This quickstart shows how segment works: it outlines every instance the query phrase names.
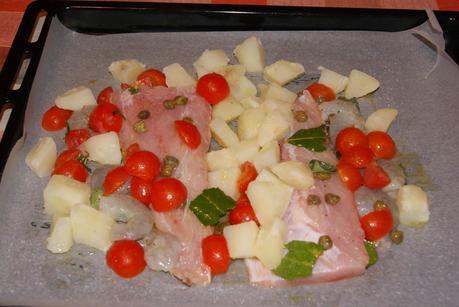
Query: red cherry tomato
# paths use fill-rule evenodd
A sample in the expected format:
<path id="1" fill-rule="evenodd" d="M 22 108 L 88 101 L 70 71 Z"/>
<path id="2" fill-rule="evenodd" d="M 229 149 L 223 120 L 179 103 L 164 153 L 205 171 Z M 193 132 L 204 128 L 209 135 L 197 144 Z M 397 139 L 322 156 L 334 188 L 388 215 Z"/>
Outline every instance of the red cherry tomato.
<path id="1" fill-rule="evenodd" d="M 391 159 L 395 156 L 396 152 L 396 148 L 395 143 L 389 134 L 381 131 L 373 131 L 367 135 L 369 147 L 374 154 L 376 158 L 386 159 L 387 160 Z"/>
<path id="2" fill-rule="evenodd" d="M 117 106 L 111 103 L 107 102 L 102 104 L 97 105 L 95 109 L 91 113 L 89 117 L 89 127 L 94 131 L 99 133 L 103 133 L 113 131 L 118 133 L 121 129 L 123 122 L 123 118 Z"/>
<path id="3" fill-rule="evenodd" d="M 151 200 L 152 206 L 155 211 L 162 212 L 170 211 L 179 207 L 186 201 L 187 197 L 187 190 L 185 186 L 182 182 L 177 179 L 173 178 L 164 178 L 159 180 L 152 183 L 151 194 Z"/>
<path id="4" fill-rule="evenodd" d="M 106 253 L 106 262 L 107 266 L 111 268 L 117 275 L 123 278 L 131 278 L 136 276 L 143 272 L 146 266 L 146 263 L 144 257 L 144 250 L 142 246 L 136 241 L 132 240 L 121 240 L 113 243 Z"/>
<path id="5" fill-rule="evenodd" d="M 343 183 L 349 190 L 353 192 L 357 190 L 362 184 L 363 180 L 359 170 L 348 164 L 340 162 L 337 166 L 337 171 L 340 179 Z"/>
<path id="6" fill-rule="evenodd" d="M 134 143 L 130 145 L 129 145 L 127 149 L 125 151 L 124 158 L 125 162 L 133 153 L 140 151 L 140 147 L 138 143 Z"/>
<path id="7" fill-rule="evenodd" d="M 136 177 L 132 177 L 131 181 L 130 190 L 132 196 L 143 204 L 149 206 L 147 205 L 151 202 L 151 198 L 152 186 L 153 182 L 151 181 L 147 181 Z"/>
<path id="8" fill-rule="evenodd" d="M 130 155 L 126 160 L 125 164 L 125 168 L 128 174 L 132 176 L 138 177 L 145 180 L 151 180 L 160 174 L 160 161 L 157 156 L 153 153 L 148 151 L 139 151 Z"/>
<path id="9" fill-rule="evenodd" d="M 247 189 L 247 188 L 250 183 L 251 182 L 256 179 L 257 175 L 257 171 L 255 167 L 252 163 L 247 161 L 243 163 L 240 167 L 241 172 L 238 179 L 237 183 L 238 187 L 238 191 L 243 194 Z"/>
<path id="10" fill-rule="evenodd" d="M 99 94 L 97 98 L 97 104 L 112 103 L 113 88 L 110 86 L 105 88 L 104 88 Z"/>
<path id="11" fill-rule="evenodd" d="M 207 237 L 202 240 L 202 250 L 203 262 L 210 267 L 211 271 L 213 275 L 221 274 L 227 272 L 229 267 L 230 262 L 230 258 L 226 240 L 223 235 L 214 234 Z"/>
<path id="12" fill-rule="evenodd" d="M 88 139 L 92 136 L 91 135 L 88 129 L 83 128 L 81 129 L 77 129 L 71 130 L 66 134 L 65 138 L 65 142 L 70 150 L 78 147 Z"/>
<path id="13" fill-rule="evenodd" d="M 360 220 L 361 226 L 365 233 L 365 238 L 370 241 L 378 240 L 382 238 L 389 233 L 393 226 L 393 217 L 389 209 L 382 209 L 380 210 L 373 211 L 363 216 Z"/>
<path id="14" fill-rule="evenodd" d="M 141 73 L 137 78 L 138 82 L 142 84 L 149 86 L 167 86 L 166 83 L 166 76 L 161 71 L 154 69 L 148 69 Z"/>
<path id="15" fill-rule="evenodd" d="M 341 161 L 350 165 L 356 168 L 364 168 L 372 162 L 373 158 L 373 153 L 368 147 L 362 146 L 358 146 L 354 147 L 350 150 L 342 155 L 340 161 Z"/>
<path id="16" fill-rule="evenodd" d="M 237 200 L 235 208 L 230 211 L 228 218 L 231 225 L 243 223 L 251 221 L 255 221 L 257 225 L 260 225 L 252 206 L 249 200 L 246 195 L 247 194 L 242 194 L 238 200 Z"/>
<path id="17" fill-rule="evenodd" d="M 194 149 L 195 149 L 200 145 L 201 141 L 201 136 L 199 131 L 195 125 L 187 121 L 183 120 L 176 120 L 175 123 L 175 127 L 178 134 L 180 138 L 189 148 Z"/>
<path id="18" fill-rule="evenodd" d="M 70 160 L 66 162 L 63 162 L 65 163 L 59 165 L 54 169 L 53 174 L 54 175 L 63 175 L 74 179 L 81 182 L 86 182 L 86 177 L 87 179 L 88 172 L 85 167 L 80 161 L 74 160 Z"/>
<path id="19" fill-rule="evenodd" d="M 390 183 L 391 181 L 389 175 L 385 172 L 383 168 L 374 163 L 368 165 L 364 171 L 363 176 L 363 185 L 371 189 L 379 189 L 384 187 Z"/>
<path id="20" fill-rule="evenodd" d="M 75 160 L 80 156 L 81 152 L 79 149 L 68 149 L 64 151 L 57 157 L 55 164 L 55 168 L 57 168 L 61 165 L 68 161 L 73 160 Z"/>
<path id="21" fill-rule="evenodd" d="M 208 103 L 212 104 L 216 104 L 224 99 L 229 95 L 230 91 L 229 85 L 225 78 L 221 75 L 216 73 L 210 73 L 201 77 L 198 81 L 196 87 L 196 92 L 205 99 Z"/>
<path id="22" fill-rule="evenodd" d="M 350 151 L 353 148 L 357 146 L 368 146 L 367 138 L 363 132 L 359 129 L 354 127 L 349 127 L 341 130 L 338 134 L 336 138 L 336 150 L 343 154 Z"/>
<path id="23" fill-rule="evenodd" d="M 312 83 L 307 89 L 315 100 L 318 102 L 330 101 L 335 100 L 336 96 L 333 90 L 330 88 L 322 84 L 318 83 Z"/>
<path id="24" fill-rule="evenodd" d="M 115 192 L 128 181 L 129 177 L 129 175 L 124 168 L 125 167 L 120 166 L 113 169 L 109 171 L 104 179 L 103 186 L 104 191 L 103 196 L 107 196 Z"/>
<path id="25" fill-rule="evenodd" d="M 67 121 L 71 116 L 72 115 L 72 111 L 62 109 L 57 107 L 58 106 L 53 106 L 45 112 L 43 116 L 41 126 L 42 124 L 42 128 L 48 131 L 58 131 L 66 127 Z"/>

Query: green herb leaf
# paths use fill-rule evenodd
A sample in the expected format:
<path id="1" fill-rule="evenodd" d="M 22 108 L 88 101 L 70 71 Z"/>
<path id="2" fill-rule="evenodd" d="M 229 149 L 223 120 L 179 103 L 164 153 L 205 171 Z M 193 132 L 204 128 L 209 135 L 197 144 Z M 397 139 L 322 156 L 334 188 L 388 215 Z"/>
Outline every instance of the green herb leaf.
<path id="1" fill-rule="evenodd" d="M 325 125 L 320 126 L 315 128 L 307 129 L 300 129 L 287 140 L 288 143 L 298 146 L 303 147 L 314 152 L 322 152 L 326 150 L 325 143 L 326 140 Z"/>
<path id="2" fill-rule="evenodd" d="M 309 162 L 309 166 L 313 173 L 314 172 L 317 172 L 324 173 L 322 172 L 331 173 L 336 171 L 336 166 L 319 160 L 312 160 Z"/>
<path id="3" fill-rule="evenodd" d="M 102 196 L 103 192 L 104 191 L 100 188 L 97 188 L 93 190 L 90 196 L 90 203 L 91 207 L 92 207 L 98 210 L 99 209 L 100 197 Z"/>
<path id="4" fill-rule="evenodd" d="M 189 208 L 205 226 L 218 223 L 221 217 L 225 215 L 227 211 L 232 210 L 235 206 L 235 201 L 230 197 L 226 195 L 223 191 L 218 188 L 210 188 L 206 189 L 191 202 Z"/>
<path id="5" fill-rule="evenodd" d="M 138 88 L 133 87 L 129 87 L 129 92 L 132 94 L 136 94 L 140 92 L 140 89 Z"/>
<path id="6" fill-rule="evenodd" d="M 279 266 L 271 271 L 276 275 L 288 280 L 308 277 L 312 275 L 313 268 L 317 260 L 317 258 L 323 254 L 324 249 L 321 245 L 311 242 L 294 240 L 287 243 L 286 248 L 288 249 L 288 253 L 283 258 Z"/>
<path id="7" fill-rule="evenodd" d="M 364 243 L 365 247 L 369 257 L 369 261 L 367 265 L 367 268 L 377 263 L 378 259 L 378 255 L 375 244 L 371 242 L 365 240 Z"/>

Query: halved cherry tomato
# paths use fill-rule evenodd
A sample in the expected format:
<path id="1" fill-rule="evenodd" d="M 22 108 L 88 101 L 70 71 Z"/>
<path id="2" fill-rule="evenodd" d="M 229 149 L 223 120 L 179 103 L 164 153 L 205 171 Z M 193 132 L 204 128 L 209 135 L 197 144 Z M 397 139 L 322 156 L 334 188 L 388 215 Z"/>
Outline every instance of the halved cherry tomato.
<path id="1" fill-rule="evenodd" d="M 201 77 L 198 81 L 196 87 L 196 92 L 205 99 L 208 103 L 212 104 L 216 104 L 224 99 L 229 95 L 230 89 L 228 83 L 225 78 L 221 75 L 216 73 L 210 73 Z"/>
<path id="2" fill-rule="evenodd" d="M 373 189 L 379 189 L 384 187 L 389 184 L 391 180 L 389 176 L 384 170 L 384 169 L 375 163 L 370 163 L 372 164 L 368 165 L 364 171 L 363 176 L 363 185 L 366 187 Z"/>
<path id="3" fill-rule="evenodd" d="M 80 156 L 81 152 L 79 149 L 68 149 L 64 151 L 57 157 L 57 158 L 55 162 L 55 168 L 57 168 L 61 165 L 68 161 L 73 160 L 75 160 Z"/>
<path id="4" fill-rule="evenodd" d="M 53 106 L 45 112 L 43 116 L 41 126 L 42 124 L 42 128 L 48 131 L 58 131 L 66 127 L 67 121 L 71 116 L 72 115 L 72 111 L 62 109 L 56 106 Z"/>
<path id="5" fill-rule="evenodd" d="M 149 86 L 167 86 L 166 83 L 166 76 L 161 71 L 154 69 L 148 69 L 141 73 L 137 78 L 138 82 L 142 84 Z"/>
<path id="6" fill-rule="evenodd" d="M 247 188 L 250 183 L 251 182 L 256 179 L 257 175 L 257 171 L 254 165 L 250 162 L 246 161 L 240 167 L 241 172 L 240 174 L 237 182 L 238 190 L 240 193 L 244 193 L 247 189 Z"/>
<path id="7" fill-rule="evenodd" d="M 330 101 L 335 100 L 336 96 L 333 90 L 325 85 L 324 85 L 320 83 L 314 83 L 307 87 L 307 89 L 316 101 L 319 102 Z"/>
<path id="8" fill-rule="evenodd" d="M 337 170 L 339 177 L 343 183 L 349 190 L 353 192 L 357 190 L 362 184 L 363 180 L 359 170 L 348 164 L 341 162 L 339 162 L 337 166 Z"/>
<path id="9" fill-rule="evenodd" d="M 387 209 L 382 209 L 380 210 L 373 211 L 363 216 L 360 220 L 361 226 L 365 233 L 365 238 L 370 241 L 378 240 L 382 238 L 389 233 L 393 226 L 393 217 L 391 212 Z"/>
<path id="10" fill-rule="evenodd" d="M 368 146 L 367 138 L 364 133 L 360 129 L 353 127 L 348 127 L 341 130 L 338 134 L 336 138 L 336 150 L 343 154 L 349 151 L 353 148 L 357 146 Z"/>
<path id="11" fill-rule="evenodd" d="M 111 268 L 117 275 L 123 278 L 131 278 L 136 276 L 143 272 L 146 266 L 146 263 L 144 257 L 144 249 L 137 241 L 133 240 L 121 240 L 113 243 L 106 253 L 106 262 L 107 266 Z"/>
<path id="12" fill-rule="evenodd" d="M 70 150 L 78 147 L 79 146 L 84 142 L 91 137 L 91 135 L 88 129 L 82 128 L 81 129 L 77 129 L 71 130 L 65 135 L 65 142 Z"/>
<path id="13" fill-rule="evenodd" d="M 373 158 L 373 153 L 368 147 L 364 146 L 355 146 L 350 150 L 344 153 L 341 157 L 340 161 L 341 161 L 350 165 L 356 168 L 363 168 L 370 164 L 372 162 Z"/>
<path id="14" fill-rule="evenodd" d="M 195 125 L 187 121 L 183 120 L 176 120 L 175 123 L 175 127 L 178 134 L 180 138 L 189 148 L 194 149 L 195 149 L 200 145 L 201 141 L 201 136 L 199 131 Z"/>
<path id="15" fill-rule="evenodd" d="M 134 143 L 130 145 L 129 145 L 127 149 L 126 148 L 124 158 L 125 162 L 133 153 L 140 151 L 140 147 L 138 143 Z"/>
<path id="16" fill-rule="evenodd" d="M 120 166 L 113 169 L 108 172 L 104 179 L 103 186 L 104 191 L 103 196 L 107 196 L 115 192 L 128 181 L 129 177 L 129 175 L 124 168 L 125 167 Z"/>
<path id="17" fill-rule="evenodd" d="M 110 86 L 105 88 L 104 88 L 99 94 L 97 98 L 97 104 L 112 103 L 113 88 Z"/>
<path id="18" fill-rule="evenodd" d="M 369 147 L 373 152 L 376 158 L 386 159 L 387 160 L 391 159 L 395 156 L 396 152 L 396 148 L 395 143 L 389 134 L 381 131 L 372 131 L 367 135 Z"/>
<path id="19" fill-rule="evenodd" d="M 179 207 L 186 201 L 187 197 L 187 190 L 185 186 L 182 182 L 177 179 L 173 178 L 164 178 L 159 180 L 152 183 L 151 196 L 152 207 L 155 211 L 162 212 L 170 211 Z"/>
<path id="20" fill-rule="evenodd" d="M 63 162 L 65 163 L 59 165 L 54 169 L 53 174 L 54 175 L 63 175 L 74 179 L 81 182 L 86 182 L 86 179 L 88 175 L 88 172 L 85 167 L 80 161 L 76 160 L 70 160 L 66 162 Z"/>
<path id="21" fill-rule="evenodd" d="M 113 131 L 118 133 L 121 129 L 123 122 L 123 118 L 117 106 L 111 103 L 107 102 L 102 104 L 97 105 L 95 109 L 91 113 L 89 117 L 89 127 L 94 131 L 99 133 L 103 133 Z"/>
<path id="22" fill-rule="evenodd" d="M 132 176 L 138 177 L 145 180 L 151 180 L 160 174 L 160 161 L 157 156 L 153 153 L 148 151 L 138 151 L 129 156 L 126 160 L 125 164 L 125 168 L 128 174 Z"/>
<path id="23" fill-rule="evenodd" d="M 144 180 L 136 177 L 132 177 L 131 181 L 130 190 L 132 196 L 139 201 L 145 205 L 148 205 L 151 201 L 151 196 L 152 186 L 153 182 L 151 181 Z"/>
<path id="24" fill-rule="evenodd" d="M 251 205 L 250 201 L 246 195 L 247 194 L 242 194 L 236 202 L 235 208 L 230 211 L 228 216 L 230 225 L 243 223 L 253 221 L 258 225 L 260 225 L 252 206 Z"/>
<path id="25" fill-rule="evenodd" d="M 203 239 L 201 244 L 203 261 L 205 264 L 209 266 L 213 275 L 221 274 L 227 272 L 230 264 L 230 258 L 226 240 L 223 235 L 214 234 L 207 237 Z"/>

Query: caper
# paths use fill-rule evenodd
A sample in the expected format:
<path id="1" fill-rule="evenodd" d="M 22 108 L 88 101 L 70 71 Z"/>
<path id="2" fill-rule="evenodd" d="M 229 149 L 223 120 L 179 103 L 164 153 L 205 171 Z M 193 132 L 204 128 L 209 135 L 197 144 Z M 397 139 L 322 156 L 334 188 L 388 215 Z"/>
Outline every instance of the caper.
<path id="1" fill-rule="evenodd" d="M 374 208 L 374 210 L 378 210 L 387 209 L 388 207 L 386 203 L 382 200 L 376 200 L 373 206 Z"/>
<path id="2" fill-rule="evenodd" d="M 143 133 L 147 131 L 147 129 L 145 125 L 145 122 L 142 120 L 140 120 L 136 122 L 133 126 L 134 131 L 138 133 Z"/>
<path id="3" fill-rule="evenodd" d="M 179 163 L 179 161 L 176 157 L 168 155 L 166 156 L 165 156 L 164 160 L 164 164 L 169 165 L 171 165 L 173 167 L 177 167 Z"/>
<path id="4" fill-rule="evenodd" d="M 150 112 L 147 110 L 143 110 L 138 113 L 138 118 L 144 120 L 149 118 L 150 116 Z"/>
<path id="5" fill-rule="evenodd" d="M 321 202 L 320 197 L 318 195 L 310 194 L 309 196 L 308 194 L 307 201 L 308 205 L 319 205 Z"/>
<path id="6" fill-rule="evenodd" d="M 165 100 L 163 103 L 163 105 L 165 108 L 170 110 L 175 108 L 175 104 L 173 100 Z"/>
<path id="7" fill-rule="evenodd" d="M 390 234 L 391 241 L 396 244 L 399 244 L 403 242 L 404 237 L 404 233 L 402 231 L 398 230 L 392 230 Z"/>
<path id="8" fill-rule="evenodd" d="M 175 169 L 178 165 L 179 163 L 178 159 L 172 156 L 166 156 L 163 161 L 163 162 L 161 170 L 161 176 L 166 177 L 171 177 Z"/>
<path id="9" fill-rule="evenodd" d="M 160 175 L 163 177 L 171 177 L 173 173 L 173 167 L 171 167 L 168 165 L 161 167 L 161 171 Z"/>
<path id="10" fill-rule="evenodd" d="M 325 250 L 327 250 L 333 247 L 333 242 L 330 236 L 326 235 L 322 235 L 324 236 L 319 237 L 318 244 L 322 246 Z"/>
<path id="11" fill-rule="evenodd" d="M 294 117 L 296 121 L 301 122 L 306 122 L 308 118 L 308 116 L 306 112 L 301 110 L 296 110 L 298 111 L 293 111 Z"/>
<path id="12" fill-rule="evenodd" d="M 314 171 L 313 176 L 315 179 L 323 181 L 328 180 L 331 178 L 331 174 L 327 172 L 315 172 Z"/>
<path id="13" fill-rule="evenodd" d="M 325 199 L 326 203 L 330 205 L 334 205 L 338 204 L 340 200 L 340 196 L 337 195 L 332 193 L 328 193 L 326 194 L 325 195 Z"/>
<path id="14" fill-rule="evenodd" d="M 188 98 L 184 96 L 176 96 L 174 99 L 175 104 L 178 105 L 186 105 L 188 101 Z"/>

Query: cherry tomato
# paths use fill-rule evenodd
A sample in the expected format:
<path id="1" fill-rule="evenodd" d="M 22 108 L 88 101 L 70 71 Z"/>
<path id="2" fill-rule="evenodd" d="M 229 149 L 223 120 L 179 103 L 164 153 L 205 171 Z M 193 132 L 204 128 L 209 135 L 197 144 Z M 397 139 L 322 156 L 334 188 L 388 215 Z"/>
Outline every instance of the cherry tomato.
<path id="1" fill-rule="evenodd" d="M 143 272 L 146 266 L 146 263 L 144 257 L 144 250 L 142 246 L 136 241 L 132 240 L 121 240 L 113 243 L 106 253 L 106 262 L 107 266 L 111 268 L 117 275 L 123 278 L 131 278 L 136 276 Z"/>
<path id="2" fill-rule="evenodd" d="M 121 129 L 123 122 L 123 118 L 117 106 L 111 103 L 107 102 L 102 104 L 97 105 L 95 109 L 91 113 L 89 117 L 89 127 L 94 131 L 99 133 L 103 133 L 113 131 L 118 133 Z"/>
<path id="3" fill-rule="evenodd" d="M 76 160 L 69 160 L 59 165 L 54 169 L 53 174 L 54 175 L 63 175 L 74 179 L 81 182 L 86 182 L 86 177 L 87 179 L 88 172 L 85 167 L 80 161 Z"/>
<path id="4" fill-rule="evenodd" d="M 359 170 L 348 164 L 341 162 L 339 162 L 337 166 L 337 171 L 340 179 L 343 183 L 349 190 L 353 192 L 357 190 L 362 184 L 363 180 Z"/>
<path id="5" fill-rule="evenodd" d="M 141 73 L 137 78 L 138 82 L 142 84 L 149 86 L 167 86 L 166 83 L 166 76 L 161 71 L 154 69 L 148 69 Z"/>
<path id="6" fill-rule="evenodd" d="M 155 211 L 162 212 L 170 211 L 179 207 L 186 201 L 187 197 L 187 190 L 185 186 L 182 182 L 177 179 L 173 178 L 163 178 L 159 180 L 152 183 L 151 194 L 151 200 L 152 206 Z"/>
<path id="7" fill-rule="evenodd" d="M 373 153 L 368 147 L 364 146 L 356 146 L 351 149 L 351 150 L 347 152 L 342 155 L 340 161 L 341 161 L 350 165 L 356 168 L 363 168 L 370 164 L 372 162 L 373 158 Z"/>
<path id="8" fill-rule="evenodd" d="M 113 88 L 110 86 L 105 88 L 104 88 L 99 94 L 97 98 L 97 104 L 112 103 Z"/>
<path id="9" fill-rule="evenodd" d="M 357 146 L 368 146 L 367 138 L 363 132 L 359 129 L 354 127 L 349 127 L 341 130 L 338 134 L 336 138 L 336 149 L 342 154 L 348 152 L 353 148 Z"/>
<path id="10" fill-rule="evenodd" d="M 216 104 L 224 99 L 229 95 L 230 89 L 228 83 L 225 78 L 221 75 L 216 73 L 210 73 L 201 77 L 198 81 L 196 87 L 196 92 L 205 99 L 208 103 L 212 104 Z"/>
<path id="11" fill-rule="evenodd" d="M 157 156 L 153 153 L 148 151 L 138 151 L 129 156 L 125 163 L 125 168 L 128 174 L 145 180 L 151 180 L 160 174 L 160 161 Z"/>
<path id="12" fill-rule="evenodd" d="M 42 128 L 48 131 L 58 131 L 66 127 L 67 121 L 71 116 L 72 115 L 72 111 L 62 109 L 56 106 L 53 106 L 44 113 L 42 120 Z"/>
<path id="13" fill-rule="evenodd" d="M 130 190 L 132 196 L 139 201 L 145 205 L 148 205 L 151 201 L 151 196 L 152 186 L 153 182 L 151 181 L 144 180 L 136 177 L 132 177 L 131 181 Z"/>
<path id="14" fill-rule="evenodd" d="M 124 168 L 125 167 L 120 166 L 113 169 L 108 172 L 104 179 L 103 186 L 104 191 L 103 196 L 107 196 L 115 192 L 128 181 L 129 177 L 129 175 Z"/>
<path id="15" fill-rule="evenodd" d="M 176 120 L 175 123 L 175 127 L 178 134 L 180 138 L 189 148 L 194 149 L 195 149 L 200 145 L 201 141 L 201 136 L 199 131 L 195 125 L 187 121 L 183 120 Z"/>
<path id="16" fill-rule="evenodd" d="M 84 142 L 91 137 L 91 135 L 88 129 L 82 128 L 83 129 L 78 129 L 70 130 L 65 136 L 65 142 L 70 150 L 78 147 Z"/>
<path id="17" fill-rule="evenodd" d="M 363 185 L 369 188 L 374 189 L 379 189 L 384 187 L 389 184 L 391 180 L 389 176 L 384 170 L 383 168 L 379 166 L 375 163 L 371 163 L 373 164 L 368 165 L 364 171 L 363 176 Z"/>
<path id="18" fill-rule="evenodd" d="M 207 237 L 202 240 L 202 252 L 203 262 L 210 267 L 211 271 L 213 275 L 221 274 L 227 272 L 229 267 L 230 262 L 230 258 L 226 240 L 223 235 L 214 234 Z"/>
<path id="19" fill-rule="evenodd" d="M 393 217 L 389 209 L 382 209 L 380 210 L 373 211 L 363 216 L 360 220 L 361 226 L 365 233 L 365 238 L 370 241 L 378 240 L 382 238 L 389 233 L 393 226 Z"/>
<path id="20" fill-rule="evenodd" d="M 140 147 L 138 143 L 134 143 L 130 145 L 129 145 L 127 149 L 126 148 L 124 158 L 125 162 L 133 153 L 140 151 Z"/>
<path id="21" fill-rule="evenodd" d="M 247 188 L 250 183 L 251 182 L 256 179 L 257 175 L 257 171 L 254 165 L 250 162 L 246 161 L 240 167 L 241 172 L 238 179 L 237 183 L 238 187 L 238 191 L 243 194 L 247 189 Z"/>
<path id="22" fill-rule="evenodd" d="M 330 101 L 335 100 L 336 96 L 333 90 L 330 88 L 322 84 L 318 83 L 312 83 L 307 89 L 316 101 L 319 102 Z"/>
<path id="23" fill-rule="evenodd" d="M 235 208 L 230 211 L 229 214 L 228 219 L 229 217 L 229 222 L 231 225 L 238 224 L 246 222 L 253 221 L 257 223 L 257 225 L 260 225 L 252 206 L 249 200 L 246 195 L 247 194 L 242 194 L 237 201 L 236 204 Z"/>
<path id="24" fill-rule="evenodd" d="M 73 160 L 75 160 L 80 156 L 81 152 L 79 149 L 68 149 L 64 151 L 57 157 L 57 158 L 55 162 L 55 168 L 57 168 L 61 165 L 68 161 Z"/>
<path id="25" fill-rule="evenodd" d="M 395 156 L 396 152 L 396 148 L 395 143 L 389 134 L 381 131 L 372 131 L 367 135 L 369 146 L 376 158 L 386 159 L 387 160 L 391 159 Z"/>

